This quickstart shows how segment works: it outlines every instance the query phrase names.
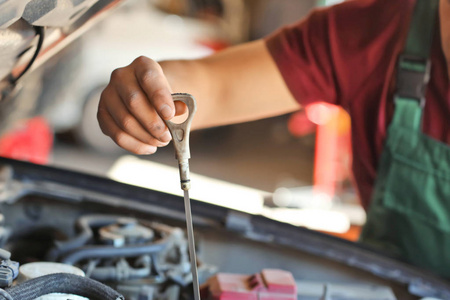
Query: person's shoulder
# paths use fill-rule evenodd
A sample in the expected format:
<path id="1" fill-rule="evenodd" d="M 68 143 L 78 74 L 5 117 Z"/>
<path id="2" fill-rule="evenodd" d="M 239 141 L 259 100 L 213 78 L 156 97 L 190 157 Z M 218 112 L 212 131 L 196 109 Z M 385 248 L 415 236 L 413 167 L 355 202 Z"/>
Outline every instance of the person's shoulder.
<path id="1" fill-rule="evenodd" d="M 315 32 L 324 30 L 329 34 L 336 34 L 341 35 L 350 32 L 354 38 L 361 37 L 364 41 L 366 36 L 372 38 L 388 29 L 393 34 L 395 27 L 402 28 L 402 24 L 408 19 L 416 0 L 348 0 L 332 6 L 316 9 L 311 12 L 307 18 L 295 25 L 300 28 L 306 27 Z"/>
<path id="2" fill-rule="evenodd" d="M 321 34 L 315 40 L 317 45 L 322 45 L 330 55 L 330 62 L 333 66 L 333 70 L 338 80 L 341 101 L 353 101 L 355 93 L 368 80 L 375 70 L 383 70 L 387 72 L 390 62 L 389 57 L 395 54 L 407 33 L 410 16 L 416 0 L 349 0 L 336 5 L 314 11 L 307 20 L 307 27 L 321 29 L 310 29 Z M 340 103 L 345 106 L 345 102 Z"/>
<path id="3" fill-rule="evenodd" d="M 370 24 L 380 24 L 392 22 L 407 15 L 411 8 L 413 7 L 416 0 L 349 0 L 330 7 L 322 12 L 333 21 L 337 21 L 341 24 L 353 24 L 358 23 L 359 25 L 366 24 L 370 26 Z"/>
<path id="4" fill-rule="evenodd" d="M 317 10 L 311 14 L 310 19 L 313 23 L 326 25 L 329 39 L 335 40 L 335 44 L 339 44 L 350 51 L 354 50 L 359 51 L 364 48 L 372 45 L 375 40 L 380 41 L 376 44 L 380 46 L 383 44 L 401 38 L 405 30 L 405 24 L 407 24 L 416 0 L 348 0 L 336 5 Z"/>
<path id="5" fill-rule="evenodd" d="M 417 0 L 347 0 L 338 4 L 331 6 L 327 8 L 331 12 L 337 12 L 348 13 L 357 12 L 361 13 L 368 12 L 378 12 L 387 13 L 394 12 L 400 10 L 404 10 L 405 8 L 413 6 Z"/>

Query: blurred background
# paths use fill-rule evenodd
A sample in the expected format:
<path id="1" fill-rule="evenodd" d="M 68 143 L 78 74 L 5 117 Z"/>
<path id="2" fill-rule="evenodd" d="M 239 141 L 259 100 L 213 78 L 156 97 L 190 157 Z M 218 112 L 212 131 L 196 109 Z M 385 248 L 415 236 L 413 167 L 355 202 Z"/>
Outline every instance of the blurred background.
<path id="1" fill-rule="evenodd" d="M 172 146 L 160 149 L 154 155 L 142 157 L 132 156 L 120 149 L 100 132 L 96 118 L 97 107 L 100 95 L 114 69 L 127 65 L 142 54 L 156 60 L 175 59 L 187 59 L 205 56 L 233 45 L 264 37 L 283 25 L 298 21 L 316 7 L 335 4 L 342 1 L 297 0 L 126 0 L 112 9 L 108 16 L 95 24 L 28 76 L 16 98 L 13 106 L 3 110 L 0 143 L 0 155 L 105 176 L 128 183 L 179 194 L 177 169 Z M 293 114 L 249 123 L 215 128 L 193 132 L 191 136 L 191 170 L 193 174 L 193 198 L 256 214 L 260 214 L 285 222 L 329 233 L 351 240 L 357 240 L 365 215 L 352 185 L 351 164 L 350 121 L 348 115 L 340 108 L 319 102 Z"/>

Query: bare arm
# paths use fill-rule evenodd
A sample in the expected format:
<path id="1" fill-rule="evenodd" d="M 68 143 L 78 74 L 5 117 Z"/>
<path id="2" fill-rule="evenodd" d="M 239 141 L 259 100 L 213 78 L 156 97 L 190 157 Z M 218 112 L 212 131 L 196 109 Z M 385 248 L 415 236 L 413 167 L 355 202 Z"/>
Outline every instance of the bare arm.
<path id="1" fill-rule="evenodd" d="M 299 104 L 293 99 L 284 82 L 263 41 L 256 41 L 231 48 L 203 59 L 187 61 L 166 61 L 159 64 L 142 56 L 128 66 L 114 71 L 109 84 L 103 92 L 99 106 L 98 119 L 103 132 L 110 137 L 121 147 L 138 154 L 150 154 L 155 152 L 157 147 L 164 146 L 170 141 L 170 136 L 161 118 L 170 119 L 175 115 L 183 112 L 183 106 L 175 106 L 170 95 L 171 92 L 187 92 L 193 94 L 198 103 L 198 111 L 194 123 L 194 129 L 248 121 L 278 115 L 299 109 Z"/>
<path id="2" fill-rule="evenodd" d="M 300 106 L 293 98 L 285 84 L 263 41 L 249 43 L 234 47 L 200 60 L 188 61 L 169 61 L 160 63 L 174 92 L 189 92 L 197 99 L 199 108 L 194 123 L 195 128 L 201 128 L 242 122 L 274 116 L 298 110 Z"/>

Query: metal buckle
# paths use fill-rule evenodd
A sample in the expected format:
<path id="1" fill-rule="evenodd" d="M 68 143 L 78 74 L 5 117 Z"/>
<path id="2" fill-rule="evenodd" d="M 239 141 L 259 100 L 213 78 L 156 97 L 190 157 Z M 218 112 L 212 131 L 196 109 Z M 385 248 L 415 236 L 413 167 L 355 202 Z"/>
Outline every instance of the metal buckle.
<path id="1" fill-rule="evenodd" d="M 417 100 L 422 108 L 425 106 L 425 97 L 427 85 L 430 79 L 431 61 L 417 56 L 405 54 L 401 54 L 398 61 L 397 80 L 397 84 L 396 97 Z"/>

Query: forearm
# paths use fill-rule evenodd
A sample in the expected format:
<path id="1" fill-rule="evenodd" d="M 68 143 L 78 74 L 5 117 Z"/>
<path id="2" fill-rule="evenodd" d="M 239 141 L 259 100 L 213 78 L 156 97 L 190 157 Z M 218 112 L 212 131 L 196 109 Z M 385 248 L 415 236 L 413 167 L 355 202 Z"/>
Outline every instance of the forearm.
<path id="1" fill-rule="evenodd" d="M 293 111 L 299 108 L 299 104 L 293 99 L 276 67 L 262 40 L 228 49 L 203 59 L 190 61 L 168 61 L 160 63 L 174 92 L 188 92 L 195 96 L 199 105 L 193 128 L 201 128 L 236 123 L 269 117 Z"/>

